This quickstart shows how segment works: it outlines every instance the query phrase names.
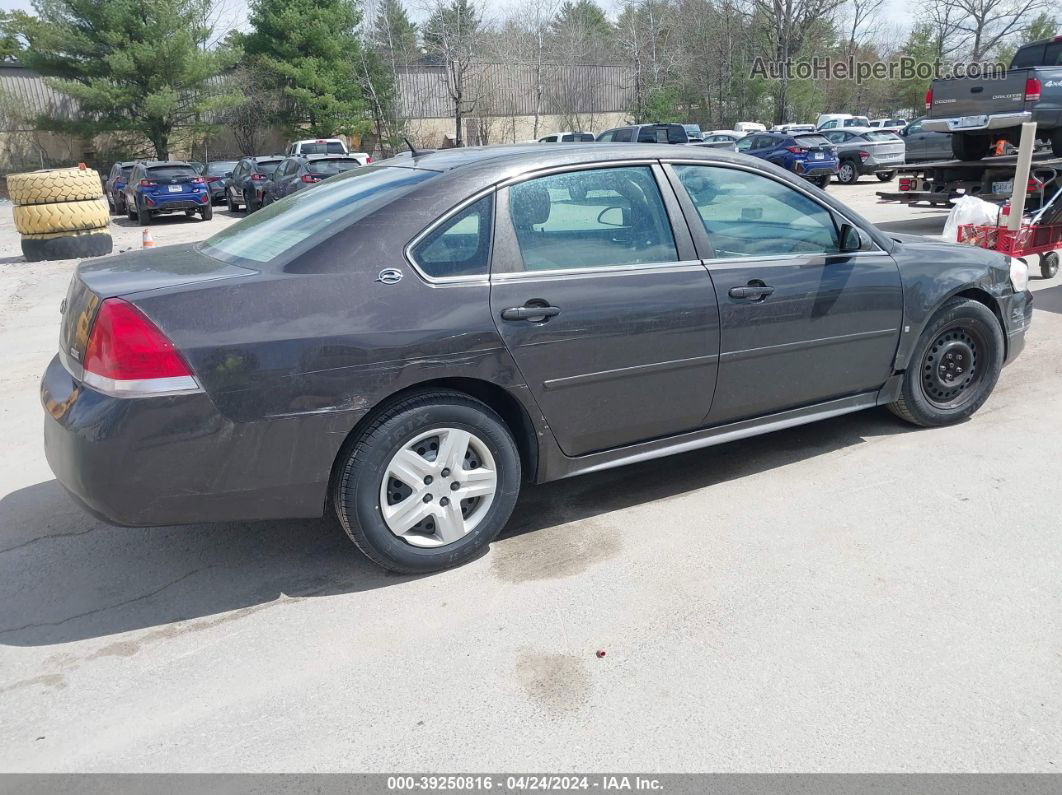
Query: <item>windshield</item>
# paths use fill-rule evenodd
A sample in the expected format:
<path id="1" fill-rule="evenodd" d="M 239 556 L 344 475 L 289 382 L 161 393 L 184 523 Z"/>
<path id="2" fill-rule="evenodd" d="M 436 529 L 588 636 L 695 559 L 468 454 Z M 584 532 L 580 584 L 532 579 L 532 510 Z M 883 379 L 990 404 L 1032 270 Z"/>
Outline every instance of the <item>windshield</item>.
<path id="1" fill-rule="evenodd" d="M 216 161 L 208 164 L 205 172 L 209 175 L 223 175 L 228 172 L 231 172 L 236 166 L 239 161 Z"/>
<path id="2" fill-rule="evenodd" d="M 191 165 L 167 165 L 163 166 L 150 167 L 146 169 L 148 177 L 152 179 L 169 179 L 181 177 L 195 177 L 199 175 Z"/>
<path id="3" fill-rule="evenodd" d="M 330 176 L 361 167 L 361 163 L 356 159 L 335 159 L 316 161 L 312 161 L 307 164 L 307 169 L 309 173 L 319 176 Z"/>
<path id="4" fill-rule="evenodd" d="M 279 267 L 304 251 L 412 190 L 422 182 L 436 176 L 438 172 L 386 166 L 361 168 L 329 180 L 312 190 L 298 191 L 207 239 L 200 249 L 206 254 L 223 261 L 254 266 L 268 264 Z"/>

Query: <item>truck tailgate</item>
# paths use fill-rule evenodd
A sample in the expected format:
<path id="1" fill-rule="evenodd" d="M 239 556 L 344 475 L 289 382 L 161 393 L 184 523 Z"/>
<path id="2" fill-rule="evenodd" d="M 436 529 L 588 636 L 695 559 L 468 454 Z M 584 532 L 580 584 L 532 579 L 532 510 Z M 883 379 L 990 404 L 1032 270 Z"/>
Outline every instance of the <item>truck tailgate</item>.
<path id="1" fill-rule="evenodd" d="M 1024 91 L 1027 78 L 1032 70 L 1026 69 L 1009 69 L 1003 79 L 967 78 L 940 79 L 932 81 L 932 105 L 928 113 L 928 118 L 940 118 L 1020 112 L 1024 110 Z"/>

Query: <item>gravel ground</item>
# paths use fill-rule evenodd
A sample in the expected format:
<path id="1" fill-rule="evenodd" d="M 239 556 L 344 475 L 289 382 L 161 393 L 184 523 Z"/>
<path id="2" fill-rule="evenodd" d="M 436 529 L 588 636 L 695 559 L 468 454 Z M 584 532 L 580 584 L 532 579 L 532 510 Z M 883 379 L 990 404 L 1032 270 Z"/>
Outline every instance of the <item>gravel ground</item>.
<path id="1" fill-rule="evenodd" d="M 1051 408 L 1062 386 L 1062 279 L 1035 282 L 1037 307 L 1027 349 L 974 420 L 948 429 L 915 430 L 876 410 L 698 452 L 526 490 L 509 527 L 488 553 L 462 569 L 422 578 L 387 576 L 364 561 L 332 520 L 122 530 L 97 523 L 73 506 L 52 478 L 42 454 L 37 381 L 56 344 L 58 309 L 73 263 L 21 263 L 9 208 L 0 208 L 0 342 L 5 364 L 0 396 L 0 696 L 0 771 L 571 771 L 1058 771 L 1062 763 L 1062 523 L 1053 478 L 1062 454 L 1062 420 Z M 876 180 L 830 188 L 892 231 L 938 232 L 945 212 L 876 204 Z M 150 227 L 158 245 L 197 239 L 233 220 L 222 210 L 209 222 L 171 218 Z M 138 246 L 142 229 L 115 222 L 116 249 Z"/>

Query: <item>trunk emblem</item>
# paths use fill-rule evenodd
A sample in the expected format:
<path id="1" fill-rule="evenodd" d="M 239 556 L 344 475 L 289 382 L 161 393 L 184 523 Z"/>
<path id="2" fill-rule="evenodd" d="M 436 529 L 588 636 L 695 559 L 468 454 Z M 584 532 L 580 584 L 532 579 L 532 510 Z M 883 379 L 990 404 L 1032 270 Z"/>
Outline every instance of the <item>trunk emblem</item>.
<path id="1" fill-rule="evenodd" d="M 398 283 L 403 277 L 402 271 L 394 268 L 388 268 L 381 271 L 380 272 L 376 281 L 381 283 L 390 285 Z"/>

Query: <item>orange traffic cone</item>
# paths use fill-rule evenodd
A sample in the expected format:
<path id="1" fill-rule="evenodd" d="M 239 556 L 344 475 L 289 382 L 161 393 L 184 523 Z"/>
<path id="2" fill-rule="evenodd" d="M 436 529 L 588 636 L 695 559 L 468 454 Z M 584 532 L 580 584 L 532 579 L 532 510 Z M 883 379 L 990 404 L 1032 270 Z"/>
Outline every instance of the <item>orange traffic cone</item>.
<path id="1" fill-rule="evenodd" d="M 143 231 L 142 243 L 142 247 L 145 248 L 154 247 L 155 243 L 151 235 L 150 230 L 145 228 Z"/>

